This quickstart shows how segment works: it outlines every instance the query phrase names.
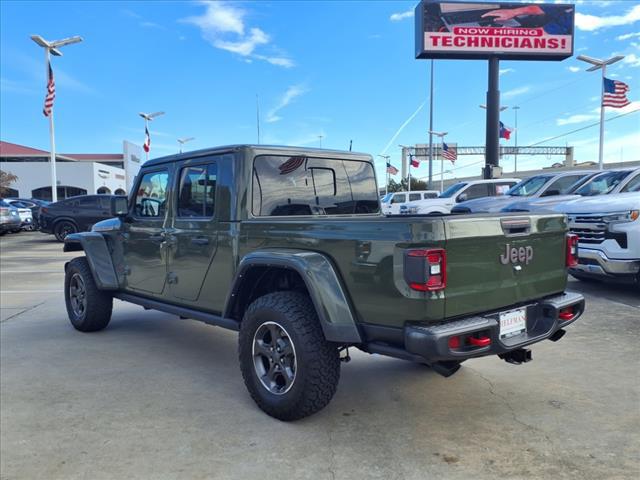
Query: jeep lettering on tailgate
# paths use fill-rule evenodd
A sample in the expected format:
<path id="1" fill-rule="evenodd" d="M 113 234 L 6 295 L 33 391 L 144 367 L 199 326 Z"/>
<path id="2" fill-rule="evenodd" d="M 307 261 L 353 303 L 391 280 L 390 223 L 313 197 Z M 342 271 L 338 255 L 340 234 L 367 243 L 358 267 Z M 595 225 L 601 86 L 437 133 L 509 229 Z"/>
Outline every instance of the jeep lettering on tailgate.
<path id="1" fill-rule="evenodd" d="M 532 360 L 528 346 L 545 339 L 557 341 L 584 310 L 584 300 L 580 294 L 566 293 L 567 268 L 575 263 L 575 239 L 567 234 L 566 218 L 561 214 L 387 217 L 381 213 L 373 160 L 370 155 L 329 150 L 247 145 L 233 145 L 150 160 L 143 165 L 128 198 L 118 198 L 111 207 L 112 218 L 95 224 L 91 232 L 68 234 L 64 250 L 85 252 L 65 265 L 65 299 L 69 319 L 76 329 L 87 333 L 104 329 L 111 319 L 113 298 L 237 331 L 240 369 L 250 396 L 265 413 L 282 420 L 295 420 L 316 413 L 330 402 L 339 381 L 341 361 L 349 361 L 348 348 L 420 362 L 446 377 L 455 373 L 465 359 L 493 355 L 515 365 Z M 499 249 L 501 264 L 530 264 L 536 248 L 536 263 L 515 275 L 508 275 L 492 253 Z"/>
<path id="2" fill-rule="evenodd" d="M 510 247 L 510 244 L 507 243 L 505 247 L 505 252 L 500 255 L 500 262 L 504 265 L 511 263 L 515 264 L 518 263 L 523 263 L 527 266 L 533 258 L 533 247 L 529 246 L 519 247 Z"/>

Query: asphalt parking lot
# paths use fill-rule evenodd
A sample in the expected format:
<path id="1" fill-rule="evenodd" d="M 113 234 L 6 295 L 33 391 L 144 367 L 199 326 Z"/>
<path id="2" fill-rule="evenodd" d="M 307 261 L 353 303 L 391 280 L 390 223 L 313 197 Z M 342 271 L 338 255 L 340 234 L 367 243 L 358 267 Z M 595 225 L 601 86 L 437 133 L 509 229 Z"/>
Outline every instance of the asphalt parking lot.
<path id="1" fill-rule="evenodd" d="M 102 332 L 85 335 L 74 330 L 67 320 L 63 297 L 63 263 L 78 253 L 65 254 L 54 238 L 36 232 L 10 235 L 0 238 L 0 292 L 1 296 L 0 359 L 0 475 L 2 479 L 33 478 L 216 478 L 233 479 L 282 477 L 324 479 L 382 478 L 387 479 L 466 478 L 638 478 L 640 467 L 640 295 L 631 289 L 612 285 L 589 285 L 571 280 L 569 289 L 585 293 L 588 311 L 558 343 L 544 342 L 533 347 L 534 362 L 514 367 L 493 357 L 467 362 L 455 376 L 445 379 L 421 365 L 352 351 L 353 361 L 343 366 L 339 389 L 330 406 L 314 416 L 288 425 L 268 417 L 255 406 L 244 387 L 238 367 L 235 333 L 116 301 L 111 326 Z"/>

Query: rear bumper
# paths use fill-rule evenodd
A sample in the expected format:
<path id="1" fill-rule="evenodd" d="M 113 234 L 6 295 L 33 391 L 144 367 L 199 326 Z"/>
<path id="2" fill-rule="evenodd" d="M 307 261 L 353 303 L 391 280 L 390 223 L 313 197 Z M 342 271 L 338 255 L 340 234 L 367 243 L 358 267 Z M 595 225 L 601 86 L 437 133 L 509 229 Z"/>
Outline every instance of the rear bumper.
<path id="1" fill-rule="evenodd" d="M 636 275 L 640 270 L 640 259 L 614 259 L 610 258 L 602 251 L 593 249 L 579 248 L 579 264 L 575 267 L 571 269 L 577 272 L 582 272 L 594 275 L 600 275 L 604 276 L 609 275 L 617 276 Z"/>
<path id="2" fill-rule="evenodd" d="M 526 305 L 527 313 L 526 332 L 507 338 L 500 338 L 499 312 L 482 316 L 474 316 L 436 325 L 407 325 L 404 329 L 404 339 L 405 349 L 410 355 L 422 358 L 426 363 L 447 362 L 458 362 L 470 358 L 507 353 L 549 338 L 557 339 L 554 334 L 579 318 L 584 311 L 585 303 L 583 296 L 576 293 L 565 293 Z M 473 346 L 466 340 L 470 337 L 490 338 L 490 343 L 485 346 Z M 560 311 L 572 307 L 573 317 L 564 320 L 559 318 Z M 460 337 L 460 346 L 453 348 L 449 344 L 450 337 Z"/>

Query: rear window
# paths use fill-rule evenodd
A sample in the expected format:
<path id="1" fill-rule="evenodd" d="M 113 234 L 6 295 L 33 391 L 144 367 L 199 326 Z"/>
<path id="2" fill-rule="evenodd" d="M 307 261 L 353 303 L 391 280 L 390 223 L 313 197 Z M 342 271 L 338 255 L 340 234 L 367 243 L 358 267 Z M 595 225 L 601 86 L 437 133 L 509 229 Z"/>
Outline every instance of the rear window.
<path id="1" fill-rule="evenodd" d="M 416 193 L 414 194 L 410 193 L 409 196 L 409 201 L 416 201 L 421 200 L 421 195 L 420 193 Z"/>
<path id="2" fill-rule="evenodd" d="M 264 155 L 255 157 L 253 170 L 252 193 L 252 211 L 255 216 L 331 215 L 348 214 L 365 214 L 378 213 L 379 205 L 374 173 L 371 163 L 352 160 L 313 158 L 302 156 L 288 156 Z"/>

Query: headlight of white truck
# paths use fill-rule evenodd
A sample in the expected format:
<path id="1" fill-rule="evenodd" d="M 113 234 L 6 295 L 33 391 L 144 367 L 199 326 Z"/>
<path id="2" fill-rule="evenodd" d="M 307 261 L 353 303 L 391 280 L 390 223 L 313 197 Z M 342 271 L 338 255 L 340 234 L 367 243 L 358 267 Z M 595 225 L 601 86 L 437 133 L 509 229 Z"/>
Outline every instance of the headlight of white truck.
<path id="1" fill-rule="evenodd" d="M 640 210 L 632 210 L 624 212 L 616 213 L 601 216 L 602 220 L 607 223 L 618 223 L 629 222 L 637 220 L 640 216 Z"/>

